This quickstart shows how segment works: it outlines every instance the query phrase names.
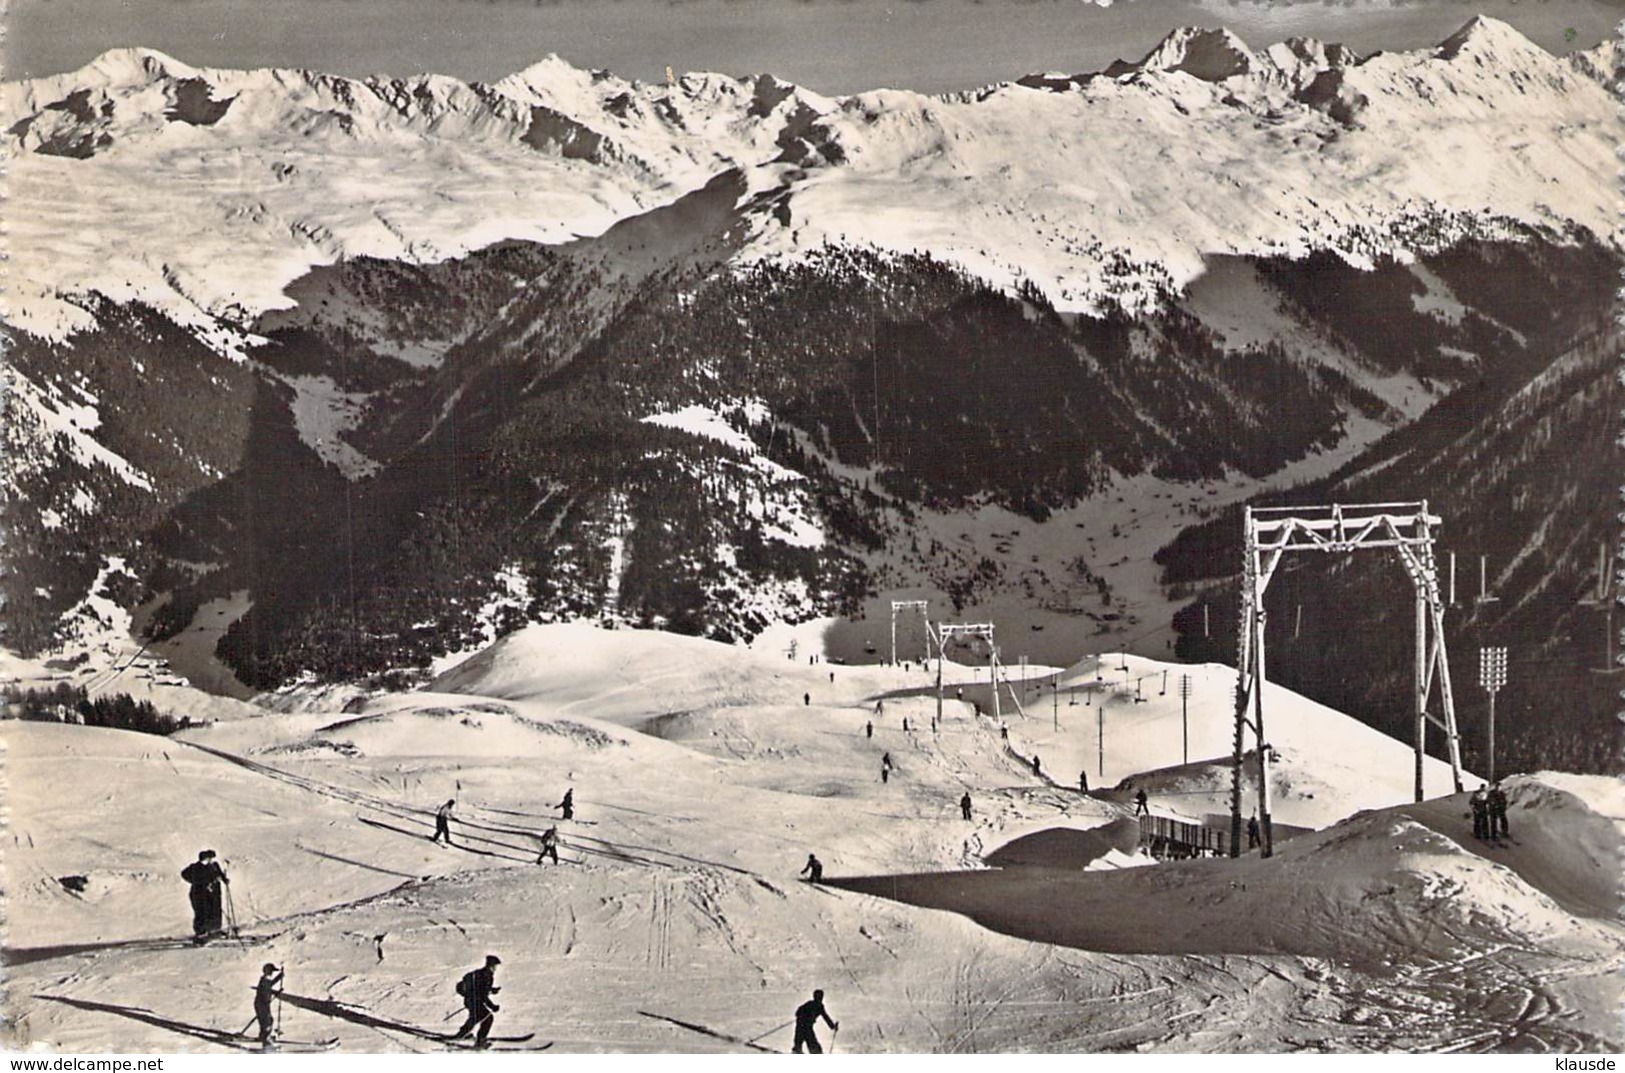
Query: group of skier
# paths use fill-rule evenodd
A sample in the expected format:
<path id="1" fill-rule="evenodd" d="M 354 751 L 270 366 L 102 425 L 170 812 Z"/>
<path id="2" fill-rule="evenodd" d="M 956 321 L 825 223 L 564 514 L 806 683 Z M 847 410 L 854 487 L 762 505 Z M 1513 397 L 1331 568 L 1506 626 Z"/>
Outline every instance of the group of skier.
<path id="1" fill-rule="evenodd" d="M 1502 838 L 1510 838 L 1507 817 L 1507 797 L 1498 780 L 1492 784 L 1483 784 L 1471 795 L 1470 802 L 1474 837 L 1481 840 L 1498 841 Z"/>
<path id="2" fill-rule="evenodd" d="M 501 1008 L 491 998 L 501 989 L 495 985 L 495 968 L 502 963 L 498 955 L 488 954 L 483 966 L 464 973 L 454 987 L 468 1015 L 461 1027 L 452 1035 L 442 1038 L 448 1041 L 466 1039 L 471 1032 L 475 1033 L 475 1049 L 485 1049 L 490 1045 L 489 1038 L 495 1015 Z M 275 1021 L 272 1002 L 280 996 L 285 979 L 285 968 L 274 963 L 266 963 L 255 986 L 253 1003 L 254 1019 L 258 1025 L 258 1042 L 269 1049 L 274 1043 Z"/>
<path id="3" fill-rule="evenodd" d="M 436 844 L 443 842 L 448 846 L 452 845 L 450 822 L 454 819 L 455 799 L 449 799 L 437 809 L 435 815 L 435 830 L 430 840 Z M 560 863 L 558 854 L 559 836 L 557 826 L 553 825 L 539 835 L 540 851 L 535 863 L 540 864 L 549 859 L 556 864 Z M 573 788 L 569 788 L 555 808 L 560 809 L 563 820 L 572 820 L 574 815 Z"/>

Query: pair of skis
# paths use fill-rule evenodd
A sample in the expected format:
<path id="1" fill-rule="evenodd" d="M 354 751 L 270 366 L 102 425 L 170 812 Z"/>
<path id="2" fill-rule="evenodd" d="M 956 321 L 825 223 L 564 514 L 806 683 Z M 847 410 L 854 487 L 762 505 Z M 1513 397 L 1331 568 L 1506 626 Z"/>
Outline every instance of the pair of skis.
<path id="1" fill-rule="evenodd" d="M 536 1046 L 526 1047 L 516 1045 L 529 1043 L 534 1038 L 535 1032 L 522 1035 L 490 1036 L 483 1047 L 471 1040 L 446 1037 L 443 1041 L 453 1050 L 521 1050 L 535 1052 L 547 1050 L 553 1046 L 554 1041 L 546 1041 Z M 337 1037 L 319 1040 L 298 1040 L 275 1038 L 265 1042 L 263 1046 L 264 1053 L 319 1053 L 333 1050 L 339 1047 L 340 1041 Z"/>
<path id="2" fill-rule="evenodd" d="M 469 1039 L 448 1039 L 446 1042 L 451 1049 L 461 1050 L 529 1051 L 534 1052 L 545 1051 L 553 1046 L 554 1041 L 549 1040 L 533 1046 L 519 1046 L 534 1040 L 535 1032 L 522 1035 L 508 1036 L 489 1036 L 483 1046 Z"/>

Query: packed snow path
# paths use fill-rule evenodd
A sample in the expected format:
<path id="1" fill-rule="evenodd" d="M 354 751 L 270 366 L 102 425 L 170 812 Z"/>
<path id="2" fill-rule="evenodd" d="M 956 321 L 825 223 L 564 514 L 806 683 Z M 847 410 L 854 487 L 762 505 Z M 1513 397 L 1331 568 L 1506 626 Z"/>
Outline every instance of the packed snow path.
<path id="1" fill-rule="evenodd" d="M 349 714 L 313 710 L 220 723 L 174 740 L 61 725 L 7 724 L 12 799 L 8 1005 L 20 1040 L 66 1049 L 238 1050 L 260 964 L 287 964 L 286 1035 L 368 1052 L 437 1049 L 461 1010 L 451 984 L 490 951 L 503 957 L 498 1033 L 536 1032 L 560 1051 L 787 1050 L 790 1012 L 822 986 L 847 1050 L 1601 1049 L 1621 1045 L 1615 1009 L 1625 945 L 1597 868 L 1622 846 L 1601 786 L 1575 781 L 1513 781 L 1514 847 L 1467 846 L 1460 800 L 1381 809 L 1283 844 L 1275 860 L 1203 861 L 1106 871 L 982 867 L 988 854 L 1025 833 L 1112 824 L 1132 809 L 1036 778 L 987 720 L 952 699 L 935 734 L 919 670 L 835 667 L 661 634 L 554 627 L 523 630 L 436 684 L 444 692 L 379 696 Z M 237 916 L 259 945 L 169 943 L 189 927 L 180 868 L 206 846 L 228 858 Z M 950 914 L 849 890 L 859 875 L 959 892 Z M 1318 782 L 1313 808 L 1354 812 L 1375 771 L 1356 788 L 1341 775 Z M 452 849 L 430 844 L 433 806 L 457 798 Z M 536 835 L 557 822 L 565 864 L 534 865 Z M 1191 706 L 1206 721 L 1228 721 L 1228 685 Z M 1208 774 L 1196 764 L 1152 783 L 1157 797 Z M 820 889 L 795 878 L 809 851 L 823 859 L 828 883 Z M 984 895 L 1026 920 L 982 919 Z M 550 807 L 574 787 L 574 821 Z M 1345 748 L 1338 757 L 1352 778 L 1361 760 Z M 957 802 L 969 791 L 974 819 L 962 820 Z"/>

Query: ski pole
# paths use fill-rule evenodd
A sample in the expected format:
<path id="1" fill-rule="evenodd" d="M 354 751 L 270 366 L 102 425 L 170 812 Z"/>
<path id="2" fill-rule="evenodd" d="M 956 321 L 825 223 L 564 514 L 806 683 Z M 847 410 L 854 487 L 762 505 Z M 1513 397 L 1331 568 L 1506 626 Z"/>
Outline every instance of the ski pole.
<path id="1" fill-rule="evenodd" d="M 829 1053 L 834 1054 L 835 1052 L 839 1029 L 838 1026 L 832 1028 L 830 1049 Z"/>
<path id="2" fill-rule="evenodd" d="M 794 1023 L 794 1021 L 785 1022 L 747 1041 L 747 1043 L 755 1043 L 768 1036 Z"/>

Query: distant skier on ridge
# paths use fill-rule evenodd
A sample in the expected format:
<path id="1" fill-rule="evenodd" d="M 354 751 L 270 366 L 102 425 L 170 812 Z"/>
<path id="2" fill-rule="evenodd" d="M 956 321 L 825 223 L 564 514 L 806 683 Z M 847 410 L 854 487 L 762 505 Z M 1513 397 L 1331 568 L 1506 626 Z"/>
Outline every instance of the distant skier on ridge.
<path id="1" fill-rule="evenodd" d="M 1479 788 L 1473 792 L 1469 800 L 1473 826 L 1473 834 L 1476 839 L 1483 840 L 1487 837 L 1489 832 L 1487 784 L 1481 784 Z"/>
<path id="2" fill-rule="evenodd" d="M 1488 831 L 1490 839 L 1497 840 L 1504 837 L 1509 838 L 1507 818 L 1507 797 L 1498 780 L 1490 786 L 1487 796 Z"/>
<path id="3" fill-rule="evenodd" d="M 834 1032 L 838 1032 L 839 1024 L 831 1019 L 823 1003 L 824 991 L 817 988 L 813 993 L 811 1000 L 801 1005 L 795 1012 L 795 1036 L 791 1053 L 803 1053 L 803 1045 L 807 1053 L 818 1054 L 824 1053 L 814 1031 L 818 1019 L 822 1017 Z"/>

